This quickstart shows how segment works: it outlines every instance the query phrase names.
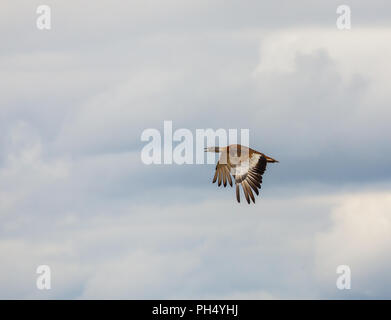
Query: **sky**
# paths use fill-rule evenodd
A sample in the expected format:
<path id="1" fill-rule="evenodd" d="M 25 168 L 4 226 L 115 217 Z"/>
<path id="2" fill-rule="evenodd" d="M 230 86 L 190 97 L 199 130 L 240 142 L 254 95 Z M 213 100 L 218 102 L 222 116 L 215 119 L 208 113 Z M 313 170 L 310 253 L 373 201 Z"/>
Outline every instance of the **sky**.
<path id="1" fill-rule="evenodd" d="M 391 84 L 389 78 L 391 47 L 391 5 L 389 1 L 221 1 L 150 1 L 63 1 L 7 0 L 0 3 L 0 220 L 0 299 L 391 299 L 391 175 L 390 122 Z M 154 128 L 162 132 L 164 120 L 172 121 L 173 129 L 250 129 L 250 146 L 280 161 L 269 165 L 264 175 L 261 192 L 254 205 L 236 202 L 234 188 L 219 188 L 213 183 L 214 164 L 146 165 L 141 160 L 141 151 L 147 143 L 140 140 L 143 129 Z M 51 7 L 51 30 L 39 30 L 36 25 L 38 5 Z M 351 30 L 337 29 L 337 7 L 344 4 L 351 8 Z M 36 284 L 39 265 L 49 265 L 51 272 L 51 290 L 39 290 Z M 337 289 L 337 267 L 347 265 L 351 272 L 351 289 Z"/>

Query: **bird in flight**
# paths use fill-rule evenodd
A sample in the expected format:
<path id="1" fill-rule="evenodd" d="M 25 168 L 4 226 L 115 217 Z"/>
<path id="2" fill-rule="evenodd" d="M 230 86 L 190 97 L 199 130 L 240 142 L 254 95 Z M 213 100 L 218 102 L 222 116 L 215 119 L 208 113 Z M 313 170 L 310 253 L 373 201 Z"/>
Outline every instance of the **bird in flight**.
<path id="1" fill-rule="evenodd" d="M 254 204 L 255 200 L 252 189 L 258 196 L 262 181 L 262 176 L 264 173 L 268 162 L 273 163 L 280 162 L 264 154 L 250 148 L 238 144 L 234 144 L 224 147 L 211 147 L 205 148 L 205 152 L 210 152 L 221 153 L 219 160 L 217 164 L 213 182 L 214 184 L 218 179 L 218 187 L 222 184 L 226 187 L 228 182 L 232 187 L 231 173 L 235 180 L 237 201 L 240 203 L 240 186 L 241 184 L 247 202 L 250 204 L 250 197 Z"/>

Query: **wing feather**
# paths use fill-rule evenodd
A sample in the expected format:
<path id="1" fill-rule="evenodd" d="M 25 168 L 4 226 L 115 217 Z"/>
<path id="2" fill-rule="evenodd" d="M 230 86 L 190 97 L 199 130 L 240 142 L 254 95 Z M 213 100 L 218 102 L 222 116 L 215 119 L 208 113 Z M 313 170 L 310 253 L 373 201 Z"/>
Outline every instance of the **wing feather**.
<path id="1" fill-rule="evenodd" d="M 250 179 L 247 180 L 249 181 L 247 181 L 250 186 L 254 191 L 258 196 L 259 194 L 259 192 L 257 187 L 254 182 Z"/>
<path id="2" fill-rule="evenodd" d="M 255 202 L 255 198 L 249 185 L 247 181 L 246 180 L 241 184 L 245 184 L 244 185 L 248 194 L 253 202 L 254 204 Z"/>
<path id="3" fill-rule="evenodd" d="M 216 164 L 215 173 L 213 180 L 213 182 L 214 184 L 217 180 L 218 182 L 218 186 L 222 186 L 220 185 L 223 184 L 225 188 L 227 185 L 227 180 L 231 187 L 233 186 L 230 170 L 229 164 L 225 163 L 225 164 L 220 163 L 220 161 Z"/>
<path id="4" fill-rule="evenodd" d="M 226 171 L 223 167 L 222 169 L 221 172 L 222 170 L 223 180 L 223 184 L 225 188 L 227 184 L 227 178 Z"/>
<path id="5" fill-rule="evenodd" d="M 239 184 L 241 184 L 246 198 L 247 202 L 250 203 L 250 197 L 255 204 L 255 199 L 253 191 L 259 196 L 259 189 L 261 189 L 262 180 L 262 176 L 266 169 L 267 160 L 262 154 L 255 153 L 246 161 L 241 161 L 238 166 L 233 167 L 233 176 L 237 185 L 237 190 Z"/>
<path id="6" fill-rule="evenodd" d="M 227 167 L 226 169 L 227 173 L 228 181 L 231 187 L 233 186 L 232 181 L 231 175 Z"/>
<path id="7" fill-rule="evenodd" d="M 213 180 L 213 182 L 211 183 L 215 183 L 217 179 L 218 173 L 217 169 L 215 172 L 215 174 Z"/>
<path id="8" fill-rule="evenodd" d="M 243 184 L 244 180 L 241 184 L 245 195 L 245 197 L 248 203 L 250 204 L 249 192 L 248 191 L 247 186 L 244 182 Z"/>

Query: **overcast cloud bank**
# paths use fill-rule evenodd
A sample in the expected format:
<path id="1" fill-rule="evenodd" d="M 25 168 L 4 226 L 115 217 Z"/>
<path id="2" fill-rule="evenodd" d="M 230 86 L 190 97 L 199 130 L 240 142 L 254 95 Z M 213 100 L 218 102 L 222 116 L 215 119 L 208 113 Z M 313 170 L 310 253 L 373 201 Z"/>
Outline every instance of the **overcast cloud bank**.
<path id="1" fill-rule="evenodd" d="M 81 7 L 74 2 L 58 3 L 51 0 L 53 30 L 40 32 L 35 27 L 37 1 L 6 1 L 0 13 L 1 36 L 0 63 L 2 74 L 0 81 L 0 298 L 375 298 L 390 298 L 391 215 L 389 125 L 391 96 L 389 76 L 391 54 L 389 5 L 387 1 L 352 2 L 352 31 L 339 31 L 335 26 L 337 1 L 314 6 L 311 1 L 300 1 L 295 4 L 254 2 L 167 1 L 164 5 L 156 2 L 88 1 Z M 141 132 L 146 128 L 163 129 L 163 120 L 172 120 L 174 128 L 249 128 L 251 146 L 281 161 L 267 169 L 260 197 L 255 207 L 235 203 L 233 188 L 222 190 L 211 184 L 214 166 L 146 166 L 141 161 Z M 52 267 L 52 290 L 37 291 L 35 269 L 43 263 Z M 348 264 L 352 270 L 352 289 L 341 291 L 336 288 L 336 266 Z"/>

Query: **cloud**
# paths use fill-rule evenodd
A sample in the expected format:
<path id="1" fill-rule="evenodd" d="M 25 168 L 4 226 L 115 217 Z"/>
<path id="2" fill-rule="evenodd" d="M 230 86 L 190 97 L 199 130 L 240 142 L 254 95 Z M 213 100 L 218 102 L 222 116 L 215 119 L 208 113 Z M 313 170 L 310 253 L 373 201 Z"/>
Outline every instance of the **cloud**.
<path id="1" fill-rule="evenodd" d="M 216 200 L 198 204 L 157 206 L 145 205 L 114 207 L 107 205 L 88 218 L 68 213 L 51 220 L 42 220 L 31 224 L 30 232 L 25 230 L 23 239 L 31 239 L 25 242 L 14 233 L 10 233 L 1 241 L 0 254 L 7 257 L 3 264 L 1 282 L 1 297 L 54 298 L 136 298 L 159 299 L 187 298 L 246 299 L 342 297 L 387 297 L 389 293 L 384 285 L 390 261 L 387 257 L 389 238 L 389 194 L 382 192 L 305 196 L 304 195 L 284 198 L 264 198 L 257 207 L 246 207 Z M 35 288 L 35 268 L 41 264 L 48 264 L 52 269 L 52 290 L 43 293 Z M 348 293 L 336 290 L 336 265 L 349 264 L 352 270 L 352 290 Z"/>
<path id="2" fill-rule="evenodd" d="M 352 30 L 343 33 L 335 28 L 337 0 L 315 5 L 310 1 L 288 4 L 255 1 L 244 7 L 240 2 L 175 1 L 157 2 L 90 1 L 81 6 L 75 2 L 47 2 L 52 8 L 52 31 L 40 32 L 35 27 L 37 1 L 7 2 L 0 13 L 3 46 L 0 52 L 0 65 L 2 72 L 0 106 L 0 297 L 9 298 L 298 298 L 346 297 L 346 292 L 335 292 L 336 264 L 350 264 L 352 268 L 352 289 L 348 297 L 389 297 L 388 281 L 384 280 L 389 268 L 389 186 L 390 86 L 389 79 L 390 32 L 388 3 L 357 1 L 352 6 Z M 173 128 L 250 128 L 250 144 L 281 162 L 266 171 L 261 195 L 255 207 L 236 203 L 233 189 L 219 189 L 211 183 L 214 166 L 147 166 L 140 162 L 141 131 L 147 128 L 162 129 L 164 120 L 173 120 Z M 53 274 L 53 290 L 44 293 L 35 288 L 36 266 L 49 263 Z"/>
<path id="3" fill-rule="evenodd" d="M 5 154 L 2 160 L 2 165 L 0 168 L 0 198 L 4 200 L 1 204 L 2 211 L 1 214 L 7 216 L 10 212 L 15 211 L 26 198 L 33 197 L 38 193 L 42 192 L 48 186 L 65 181 L 69 176 L 71 168 L 69 162 L 65 159 L 57 157 L 53 159 L 45 157 L 42 142 L 39 136 L 26 122 L 19 122 L 12 128 L 8 134 L 4 148 Z"/>
<path id="4" fill-rule="evenodd" d="M 25 229 L 23 225 L 15 226 L 15 231 L 4 234 L 0 251 L 1 256 L 8 256 L 3 265 L 1 292 L 2 297 L 10 297 L 9 291 L 19 297 L 41 298 L 48 297 L 95 298 L 196 298 L 240 296 L 249 297 L 291 296 L 295 290 L 295 286 L 307 277 L 310 259 L 306 252 L 310 248 L 306 238 L 311 235 L 306 228 L 302 228 L 302 219 L 308 219 L 307 207 L 313 209 L 319 205 L 311 199 L 293 199 L 282 202 L 265 199 L 261 207 L 249 207 L 231 206 L 232 202 L 209 201 L 196 205 L 192 204 L 184 205 L 173 204 L 161 207 L 149 205 L 125 205 L 119 208 L 107 204 L 88 217 L 67 213 L 30 223 L 30 229 Z M 44 293 L 35 288 L 35 268 L 42 263 L 52 267 L 52 291 Z M 8 277 L 16 264 L 21 277 Z M 321 220 L 310 219 L 311 223 L 320 224 Z M 24 231 L 22 239 L 18 234 L 20 227 Z M 285 216 L 287 223 L 282 225 L 280 221 Z M 303 218 L 297 221 L 297 214 Z M 296 274 L 291 279 L 288 274 Z M 299 238 L 297 228 L 301 229 Z"/>
<path id="5" fill-rule="evenodd" d="M 347 195 L 341 199 L 339 205 L 334 208 L 331 213 L 332 226 L 325 232 L 321 232 L 316 238 L 316 261 L 317 273 L 327 291 L 332 292 L 332 280 L 335 276 L 335 271 L 338 265 L 349 265 L 352 275 L 352 295 L 357 297 L 376 298 L 390 296 L 388 271 L 391 265 L 391 260 L 388 254 L 391 248 L 391 194 L 388 192 L 356 194 Z"/>

